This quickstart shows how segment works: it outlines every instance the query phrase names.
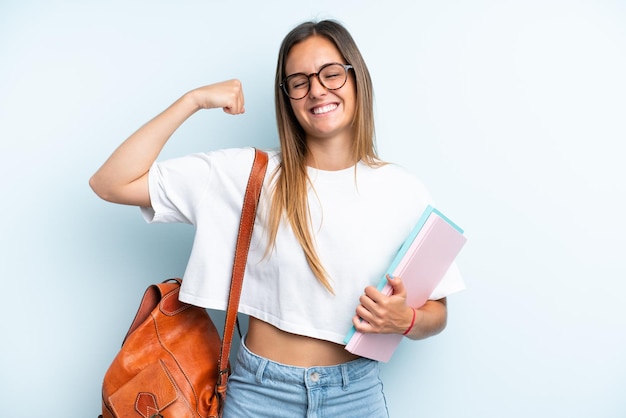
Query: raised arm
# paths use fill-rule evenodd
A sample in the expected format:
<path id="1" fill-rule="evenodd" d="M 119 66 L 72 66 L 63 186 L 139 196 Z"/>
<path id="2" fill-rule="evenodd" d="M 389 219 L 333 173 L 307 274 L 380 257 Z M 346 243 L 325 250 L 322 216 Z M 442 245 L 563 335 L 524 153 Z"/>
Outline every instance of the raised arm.
<path id="1" fill-rule="evenodd" d="M 147 178 L 149 169 L 156 159 L 171 135 L 181 126 L 183 122 L 200 109 L 222 108 L 228 114 L 240 114 L 244 112 L 244 98 L 240 80 L 230 80 L 195 89 L 185 94 L 161 113 L 140 128 L 121 144 L 90 179 L 89 183 L 91 187 L 98 196 L 105 200 L 116 203 L 140 206 L 150 206 L 150 201 Z"/>

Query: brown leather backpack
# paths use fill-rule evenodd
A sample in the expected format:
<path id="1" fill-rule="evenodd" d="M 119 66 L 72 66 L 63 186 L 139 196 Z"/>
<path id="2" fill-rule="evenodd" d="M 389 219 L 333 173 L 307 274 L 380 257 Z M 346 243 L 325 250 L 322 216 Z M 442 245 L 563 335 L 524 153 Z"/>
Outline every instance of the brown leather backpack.
<path id="1" fill-rule="evenodd" d="M 105 374 L 102 389 L 102 418 L 197 418 L 220 417 L 224 400 L 229 373 L 229 359 L 249 245 L 268 159 L 267 153 L 257 150 L 244 198 L 236 250 L 228 305 L 222 341 L 206 309 L 178 301 L 181 279 L 171 279 L 159 284 L 150 285 L 144 295 L 137 313 L 123 342 L 122 347 Z"/>

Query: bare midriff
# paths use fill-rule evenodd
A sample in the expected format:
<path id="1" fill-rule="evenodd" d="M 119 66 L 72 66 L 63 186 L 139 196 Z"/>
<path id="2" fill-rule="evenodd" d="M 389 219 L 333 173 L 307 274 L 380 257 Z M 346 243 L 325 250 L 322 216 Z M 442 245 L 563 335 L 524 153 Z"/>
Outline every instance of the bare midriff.
<path id="1" fill-rule="evenodd" d="M 250 316 L 248 332 L 245 343 L 247 348 L 257 355 L 279 363 L 300 367 L 327 366 L 340 364 L 360 358 L 345 350 L 343 345 L 286 332 L 256 318 Z"/>

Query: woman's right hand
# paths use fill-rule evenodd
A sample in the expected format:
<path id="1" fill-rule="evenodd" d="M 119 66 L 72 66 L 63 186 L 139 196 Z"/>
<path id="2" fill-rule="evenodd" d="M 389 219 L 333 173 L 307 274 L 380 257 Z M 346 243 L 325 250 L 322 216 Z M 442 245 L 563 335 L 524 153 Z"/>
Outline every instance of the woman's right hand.
<path id="1" fill-rule="evenodd" d="M 207 109 L 222 108 L 225 113 L 234 115 L 241 114 L 245 112 L 243 91 L 241 82 L 237 79 L 233 79 L 201 87 L 193 90 L 189 93 L 199 109 Z"/>

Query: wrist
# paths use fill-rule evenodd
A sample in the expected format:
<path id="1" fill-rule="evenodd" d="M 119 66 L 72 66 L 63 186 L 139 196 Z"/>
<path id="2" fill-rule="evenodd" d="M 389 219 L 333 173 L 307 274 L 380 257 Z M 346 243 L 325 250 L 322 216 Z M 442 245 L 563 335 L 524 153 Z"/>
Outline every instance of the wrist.
<path id="1" fill-rule="evenodd" d="M 191 107 L 193 112 L 195 112 L 201 109 L 202 109 L 202 105 L 200 101 L 200 96 L 198 93 L 197 89 L 186 92 L 181 98 L 181 102 L 182 100 L 186 105 L 187 106 Z"/>
<path id="2" fill-rule="evenodd" d="M 416 316 L 417 313 L 415 308 L 411 307 L 410 306 L 411 312 L 411 316 L 412 314 L 411 320 L 409 325 L 406 329 L 402 334 L 403 336 L 407 336 L 411 331 L 413 328 L 415 324 Z"/>

